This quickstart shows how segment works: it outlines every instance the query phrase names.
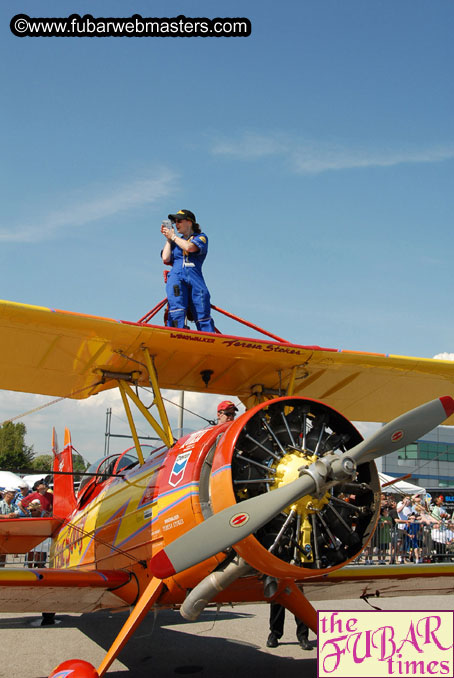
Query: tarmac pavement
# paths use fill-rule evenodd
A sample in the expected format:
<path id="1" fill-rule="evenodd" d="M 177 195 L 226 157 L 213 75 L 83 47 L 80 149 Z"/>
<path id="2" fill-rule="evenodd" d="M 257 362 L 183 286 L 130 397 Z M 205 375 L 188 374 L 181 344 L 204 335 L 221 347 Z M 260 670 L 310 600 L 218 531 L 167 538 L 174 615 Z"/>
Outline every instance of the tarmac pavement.
<path id="1" fill-rule="evenodd" d="M 315 637 L 311 632 L 309 639 L 315 647 L 312 651 L 301 651 L 295 636 L 296 625 L 291 614 L 287 613 L 284 637 L 276 649 L 268 649 L 265 645 L 268 634 L 269 605 L 257 604 L 205 610 L 198 622 L 185 622 L 176 611 L 163 610 L 155 617 L 151 612 L 107 673 L 108 678 L 177 678 L 182 675 L 197 678 L 252 678 L 265 676 L 269 678 L 317 678 Z M 127 616 L 127 612 L 117 613 L 102 611 L 97 613 L 72 615 L 68 614 L 57 615 L 58 624 L 50 627 L 33 626 L 40 621 L 40 615 L 12 614 L 0 614 L 0 678 L 8 677 L 47 678 L 53 668 L 66 659 L 75 658 L 85 659 L 97 667 Z M 431 610 L 452 609 L 454 599 L 445 596 L 417 598 L 392 598 L 371 601 L 382 609 L 415 610 Z M 344 600 L 336 602 L 325 602 L 315 605 L 320 609 L 371 610 L 363 601 Z"/>

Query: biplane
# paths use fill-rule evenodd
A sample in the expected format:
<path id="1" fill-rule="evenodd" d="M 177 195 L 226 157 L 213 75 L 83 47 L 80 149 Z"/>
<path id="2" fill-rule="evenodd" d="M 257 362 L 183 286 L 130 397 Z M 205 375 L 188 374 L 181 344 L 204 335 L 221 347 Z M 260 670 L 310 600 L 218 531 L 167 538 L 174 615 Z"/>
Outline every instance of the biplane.
<path id="1" fill-rule="evenodd" d="M 51 518 L 0 520 L 0 553 L 28 552 L 47 537 L 53 537 L 49 569 L 0 569 L 0 610 L 15 612 L 84 612 L 105 609 L 133 608 L 98 669 L 82 659 L 64 661 L 49 674 L 53 678 L 91 678 L 103 676 L 150 609 L 175 608 L 188 620 L 195 620 L 208 604 L 274 601 L 283 605 L 316 631 L 316 612 L 310 601 L 338 597 L 366 597 L 379 589 L 382 595 L 402 595 L 417 588 L 421 591 L 453 592 L 453 569 L 450 565 L 344 568 L 358 557 L 370 540 L 378 518 L 380 485 L 374 460 L 411 442 L 443 422 L 454 425 L 453 381 L 454 362 L 347 351 L 293 344 L 276 338 L 254 339 L 103 318 L 0 301 L 0 388 L 78 399 L 92 397 L 106 389 L 119 388 L 133 438 L 136 458 L 127 452 L 102 458 L 86 472 L 76 496 L 73 489 L 71 437 L 67 430 L 62 451 L 54 445 L 54 511 Z M 160 390 L 171 389 L 238 396 L 247 410 L 233 422 L 212 426 L 175 440 Z M 163 443 L 148 456 L 143 455 L 132 409 L 137 407 Z M 350 420 L 388 422 L 365 442 Z M 153 408 L 144 405 L 140 389 L 153 390 Z"/>

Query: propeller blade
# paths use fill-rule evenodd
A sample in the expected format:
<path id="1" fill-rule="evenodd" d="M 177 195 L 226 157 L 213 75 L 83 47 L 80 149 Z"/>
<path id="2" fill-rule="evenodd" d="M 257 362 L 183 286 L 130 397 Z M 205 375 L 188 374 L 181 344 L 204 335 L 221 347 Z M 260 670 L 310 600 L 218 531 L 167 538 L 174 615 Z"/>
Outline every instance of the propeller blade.
<path id="1" fill-rule="evenodd" d="M 241 502 L 225 509 L 209 518 L 170 544 L 153 557 L 150 562 L 150 569 L 154 576 L 164 579 L 184 570 L 222 551 L 245 538 L 256 531 L 284 509 L 303 496 L 315 493 L 327 478 L 325 474 L 319 475 L 317 483 L 317 467 L 312 474 L 305 473 L 292 482 L 277 489 Z M 347 451 L 343 457 L 353 459 L 358 465 L 382 456 L 411 442 L 441 423 L 454 412 L 454 400 L 448 395 L 425 404 L 401 416 L 382 427 L 376 434 Z M 311 465 L 310 469 L 322 465 L 321 460 Z M 341 462 L 342 457 L 333 456 Z"/>
<path id="2" fill-rule="evenodd" d="M 286 507 L 302 496 L 314 493 L 316 489 L 315 481 L 308 475 L 303 475 L 292 482 L 282 487 L 231 506 L 215 514 L 186 533 L 167 546 L 151 559 L 150 568 L 154 576 L 164 579 L 188 568 L 222 551 L 245 538 L 260 528 Z"/>
<path id="3" fill-rule="evenodd" d="M 454 413 L 454 400 L 449 396 L 444 396 L 424 404 L 398 417 L 382 427 L 373 435 L 347 451 L 346 455 L 354 460 L 357 465 L 374 460 L 413 442 L 437 426 Z"/>

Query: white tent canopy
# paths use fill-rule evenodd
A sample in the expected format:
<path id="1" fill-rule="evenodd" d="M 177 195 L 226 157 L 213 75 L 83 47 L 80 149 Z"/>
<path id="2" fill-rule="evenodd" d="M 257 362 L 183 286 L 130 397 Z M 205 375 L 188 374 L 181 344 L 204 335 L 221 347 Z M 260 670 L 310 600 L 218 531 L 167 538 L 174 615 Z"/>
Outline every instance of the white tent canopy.
<path id="1" fill-rule="evenodd" d="M 425 494 L 425 489 L 417 485 L 410 483 L 405 480 L 400 480 L 386 487 L 382 487 L 382 491 L 386 493 L 407 494 L 413 494 L 420 493 Z M 379 477 L 381 485 L 382 486 L 390 481 L 395 480 L 392 476 L 379 472 Z"/>
<path id="2" fill-rule="evenodd" d="M 6 488 L 19 489 L 19 481 L 24 480 L 29 486 L 32 490 L 33 485 L 36 481 L 44 479 L 50 475 L 48 474 L 36 474 L 24 476 L 23 480 L 19 475 L 9 471 L 0 471 L 0 492 Z"/>
<path id="3" fill-rule="evenodd" d="M 0 471 L 0 490 L 4 490 L 5 488 L 9 488 L 18 489 L 18 484 L 21 479 L 19 476 L 12 472 L 8 471 Z"/>

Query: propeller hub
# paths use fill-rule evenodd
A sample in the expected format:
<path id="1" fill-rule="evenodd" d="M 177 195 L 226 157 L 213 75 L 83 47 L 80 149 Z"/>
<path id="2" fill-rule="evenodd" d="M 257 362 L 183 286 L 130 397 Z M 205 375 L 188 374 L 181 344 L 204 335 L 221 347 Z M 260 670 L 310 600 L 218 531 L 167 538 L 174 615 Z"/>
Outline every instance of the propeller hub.
<path id="1" fill-rule="evenodd" d="M 319 458 L 315 455 L 311 455 L 304 452 L 289 451 L 274 466 L 276 471 L 274 483 L 269 488 L 273 490 L 288 484 L 299 478 L 301 467 L 308 466 Z M 311 513 L 317 513 L 329 500 L 329 495 L 326 493 L 323 497 L 318 498 L 308 495 L 303 497 L 293 504 L 283 511 L 288 514 L 293 508 L 304 517 Z"/>

